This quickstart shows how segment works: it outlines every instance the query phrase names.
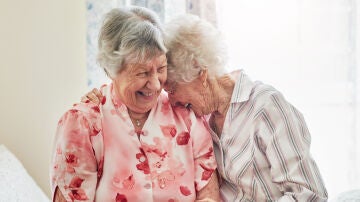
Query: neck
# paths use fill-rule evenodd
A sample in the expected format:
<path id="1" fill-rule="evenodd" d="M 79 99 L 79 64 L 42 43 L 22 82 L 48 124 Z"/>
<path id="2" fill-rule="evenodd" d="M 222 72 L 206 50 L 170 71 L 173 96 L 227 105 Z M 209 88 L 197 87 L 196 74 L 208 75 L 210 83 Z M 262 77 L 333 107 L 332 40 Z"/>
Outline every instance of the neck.
<path id="1" fill-rule="evenodd" d="M 226 74 L 220 77 L 218 77 L 214 80 L 213 85 L 213 94 L 214 100 L 213 104 L 215 111 L 214 109 L 213 115 L 216 117 L 225 117 L 229 107 L 233 90 L 235 85 L 235 81 L 231 76 Z"/>
<path id="2" fill-rule="evenodd" d="M 230 105 L 233 89 L 235 85 L 235 82 L 230 75 L 225 75 L 215 79 L 214 78 L 212 91 L 213 91 L 212 95 L 213 99 L 213 107 L 214 109 L 209 121 L 209 124 L 213 131 L 220 137 L 222 133 L 223 127 L 224 121 L 225 123 L 226 114 Z"/>
<path id="3" fill-rule="evenodd" d="M 132 123 L 133 123 L 135 129 L 137 130 L 141 130 L 148 117 L 149 112 L 143 113 L 138 113 L 134 112 L 129 109 L 128 108 L 128 113 Z"/>
<path id="4" fill-rule="evenodd" d="M 129 116 L 134 119 L 142 120 L 147 118 L 149 113 L 149 112 L 142 113 L 138 113 L 133 111 L 129 109 L 128 110 Z"/>

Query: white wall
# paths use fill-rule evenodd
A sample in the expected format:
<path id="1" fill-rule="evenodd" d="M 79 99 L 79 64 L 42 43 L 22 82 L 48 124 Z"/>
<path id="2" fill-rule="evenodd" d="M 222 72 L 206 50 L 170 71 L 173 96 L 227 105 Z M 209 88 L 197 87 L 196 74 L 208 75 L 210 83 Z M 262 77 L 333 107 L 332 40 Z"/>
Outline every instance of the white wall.
<path id="1" fill-rule="evenodd" d="M 86 35 L 85 0 L 79 0 L 36 0 L 28 1 L 0 0 L 0 7 L 0 140 L 0 144 L 6 145 L 22 162 L 28 171 L 42 188 L 46 194 L 50 195 L 48 173 L 49 161 L 51 154 L 52 140 L 58 120 L 63 113 L 86 92 L 86 58 L 85 51 Z"/>
<path id="2" fill-rule="evenodd" d="M 228 39 L 231 63 L 230 68 L 244 68 L 252 79 L 259 80 L 272 85 L 282 92 L 287 99 L 303 113 L 311 134 L 311 152 L 318 165 L 331 199 L 342 192 L 353 189 L 360 189 L 360 121 L 360 67 L 360 0 L 270 0 L 244 0 L 240 1 L 224 0 L 218 0 L 222 6 L 222 14 L 220 20 L 220 27 Z"/>

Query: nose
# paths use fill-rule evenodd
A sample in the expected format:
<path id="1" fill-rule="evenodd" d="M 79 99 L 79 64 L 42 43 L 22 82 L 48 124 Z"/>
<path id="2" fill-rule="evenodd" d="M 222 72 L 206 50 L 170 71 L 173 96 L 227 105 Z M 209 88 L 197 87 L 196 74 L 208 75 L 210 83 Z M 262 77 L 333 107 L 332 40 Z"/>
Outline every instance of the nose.
<path id="1" fill-rule="evenodd" d="M 158 91 L 161 90 L 161 85 L 158 74 L 156 73 L 152 75 L 151 75 L 147 83 L 147 86 L 149 89 Z"/>

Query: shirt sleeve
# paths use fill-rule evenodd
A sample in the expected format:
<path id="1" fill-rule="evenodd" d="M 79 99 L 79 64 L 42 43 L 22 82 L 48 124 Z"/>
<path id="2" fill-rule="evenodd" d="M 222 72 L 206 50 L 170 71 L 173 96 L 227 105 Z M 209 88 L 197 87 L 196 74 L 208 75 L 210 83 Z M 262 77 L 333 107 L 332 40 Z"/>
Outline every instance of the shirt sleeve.
<path id="1" fill-rule="evenodd" d="M 65 113 L 59 122 L 54 140 L 54 148 L 50 171 L 51 186 L 53 197 L 57 186 L 67 201 L 94 201 L 95 191 L 97 183 L 97 163 L 91 141 L 91 136 L 97 135 L 99 131 L 98 119 L 96 113 L 99 110 L 93 109 L 94 112 L 86 113 L 77 109 L 71 109 Z"/>
<path id="2" fill-rule="evenodd" d="M 262 138 L 266 140 L 266 148 L 265 152 L 271 166 L 271 176 L 273 181 L 284 194 L 278 201 L 326 201 L 328 196 L 326 189 L 317 166 L 310 153 L 310 144 L 311 138 L 303 117 L 299 111 L 285 100 L 281 94 L 277 92 L 271 95 L 263 112 L 263 117 L 268 132 L 262 133 Z"/>
<path id="3" fill-rule="evenodd" d="M 193 143 L 193 148 L 195 172 L 195 187 L 197 191 L 201 190 L 203 188 L 207 185 L 217 166 L 216 161 L 214 155 L 212 138 L 209 132 L 205 127 L 203 119 L 195 117 L 195 116 L 192 112 L 192 123 L 190 132 L 193 140 L 192 145 Z"/>

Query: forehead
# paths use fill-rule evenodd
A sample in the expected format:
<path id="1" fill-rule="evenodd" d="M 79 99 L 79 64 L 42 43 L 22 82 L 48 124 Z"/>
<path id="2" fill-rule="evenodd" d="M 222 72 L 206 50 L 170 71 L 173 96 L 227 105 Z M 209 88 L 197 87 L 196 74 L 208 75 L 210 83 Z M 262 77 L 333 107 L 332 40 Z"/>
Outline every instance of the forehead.
<path id="1" fill-rule="evenodd" d="M 150 65 L 156 63 L 160 63 L 167 62 L 167 58 L 165 54 L 166 53 L 162 53 L 154 56 L 134 57 L 128 58 L 125 60 L 125 64 L 131 65 L 129 64 L 136 65 L 143 65 L 145 66 Z"/>
<path id="2" fill-rule="evenodd" d="M 158 55 L 151 58 L 147 58 L 142 60 L 137 59 L 139 60 L 134 59 L 129 61 L 125 64 L 127 68 L 148 68 L 157 67 L 161 66 L 166 65 L 167 61 L 166 56 L 165 54 L 160 54 L 162 55 Z"/>
<path id="3" fill-rule="evenodd" d="M 194 83 L 192 82 L 170 82 L 168 83 L 167 84 L 167 88 L 170 90 L 174 90 L 185 89 L 194 88 Z"/>

